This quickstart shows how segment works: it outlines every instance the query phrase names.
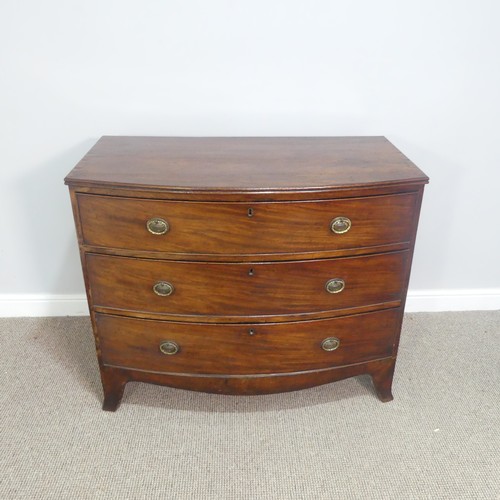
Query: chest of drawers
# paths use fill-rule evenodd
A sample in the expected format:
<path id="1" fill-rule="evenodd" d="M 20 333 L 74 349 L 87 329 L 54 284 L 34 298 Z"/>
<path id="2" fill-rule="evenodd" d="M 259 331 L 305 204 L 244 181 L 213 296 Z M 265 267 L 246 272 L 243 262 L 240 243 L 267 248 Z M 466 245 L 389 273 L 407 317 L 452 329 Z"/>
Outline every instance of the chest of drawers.
<path id="1" fill-rule="evenodd" d="M 261 394 L 302 389 L 361 374 L 370 374 L 380 400 L 392 400 L 391 388 L 422 195 L 428 178 L 383 137 L 321 138 L 204 138 L 102 137 L 65 179 L 70 191 L 104 395 L 104 410 L 117 409 L 127 381 L 139 381 L 193 390 L 229 394 Z"/>

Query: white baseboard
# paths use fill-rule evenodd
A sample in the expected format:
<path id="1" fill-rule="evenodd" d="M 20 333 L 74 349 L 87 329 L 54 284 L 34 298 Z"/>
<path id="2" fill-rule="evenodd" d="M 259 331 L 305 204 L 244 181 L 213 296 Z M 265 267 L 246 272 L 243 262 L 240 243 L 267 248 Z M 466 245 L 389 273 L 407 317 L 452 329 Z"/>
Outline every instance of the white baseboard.
<path id="1" fill-rule="evenodd" d="M 454 289 L 409 291 L 406 306 L 406 312 L 466 311 L 471 310 L 500 310 L 500 288 L 494 289 Z M 84 316 L 89 314 L 86 298 L 84 294 L 61 295 L 39 294 L 0 294 L 0 317 L 37 317 L 60 316 Z"/>
<path id="2" fill-rule="evenodd" d="M 82 294 L 69 294 L 65 295 L 45 294 L 0 294 L 0 317 L 38 317 L 61 316 L 84 316 L 89 314 L 86 295 Z"/>
<path id="3" fill-rule="evenodd" d="M 408 293 L 405 312 L 427 312 L 450 311 L 491 310 L 500 310 L 500 288 L 490 288 L 488 289 L 450 289 L 409 291 Z"/>

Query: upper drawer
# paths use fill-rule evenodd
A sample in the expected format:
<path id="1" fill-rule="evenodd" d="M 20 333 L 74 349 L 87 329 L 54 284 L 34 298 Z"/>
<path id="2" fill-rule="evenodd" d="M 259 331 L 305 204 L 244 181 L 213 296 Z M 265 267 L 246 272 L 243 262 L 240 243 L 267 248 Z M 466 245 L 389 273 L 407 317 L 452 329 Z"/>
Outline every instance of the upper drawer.
<path id="1" fill-rule="evenodd" d="M 182 202 L 115 197 L 83 194 L 77 195 L 82 231 L 83 242 L 88 245 L 139 251 L 156 251 L 174 254 L 235 255 L 244 255 L 317 252 L 380 246 L 408 242 L 411 238 L 413 215 L 416 199 L 416 192 L 403 194 L 317 201 L 293 202 L 258 202 L 254 203 L 220 202 Z M 154 219 L 161 219 L 166 222 L 155 223 Z"/>

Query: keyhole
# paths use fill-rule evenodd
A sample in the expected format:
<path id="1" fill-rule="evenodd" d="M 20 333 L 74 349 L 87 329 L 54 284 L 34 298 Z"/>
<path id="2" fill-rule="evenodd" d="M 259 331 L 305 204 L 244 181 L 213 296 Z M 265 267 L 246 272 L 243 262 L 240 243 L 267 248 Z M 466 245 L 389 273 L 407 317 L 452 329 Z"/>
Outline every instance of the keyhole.
<path id="1" fill-rule="evenodd" d="M 249 329 L 249 332 L 248 332 L 251 336 L 255 334 L 255 331 L 253 329 Z"/>
<path id="2" fill-rule="evenodd" d="M 250 268 L 248 272 L 248 273 L 249 276 L 253 276 L 254 274 L 254 269 L 252 268 Z"/>
<path id="3" fill-rule="evenodd" d="M 253 208 L 248 208 L 247 213 L 248 217 L 252 217 L 254 213 L 254 212 Z"/>

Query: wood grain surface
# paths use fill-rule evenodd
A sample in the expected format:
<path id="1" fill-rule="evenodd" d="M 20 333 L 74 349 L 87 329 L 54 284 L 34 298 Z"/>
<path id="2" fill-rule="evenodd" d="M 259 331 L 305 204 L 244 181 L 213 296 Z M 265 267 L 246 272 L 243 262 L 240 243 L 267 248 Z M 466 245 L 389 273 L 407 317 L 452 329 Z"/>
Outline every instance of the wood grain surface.
<path id="1" fill-rule="evenodd" d="M 266 374 L 319 369 L 356 363 L 391 356 L 399 319 L 399 311 L 394 309 L 332 319 L 281 323 L 253 324 L 209 324 L 156 321 L 97 314 L 96 319 L 99 330 L 104 364 L 124 368 L 169 373 L 220 374 Z M 159 349 L 159 344 L 167 340 L 175 342 L 179 347 L 179 353 L 165 356 Z M 335 351 L 324 351 L 321 346 L 323 340 L 332 336 L 340 339 L 340 345 Z"/>
<path id="2" fill-rule="evenodd" d="M 406 272 L 407 251 L 391 253 L 347 258 L 271 263 L 258 262 L 241 264 L 182 262 L 127 258 L 90 254 L 86 256 L 93 306 L 170 315 L 201 316 L 207 315 L 235 317 L 244 322 L 246 316 L 268 316 L 318 312 L 400 300 Z M 169 296 L 158 296 L 153 291 L 153 286 L 161 280 L 172 284 L 176 290 Z M 345 280 L 345 289 L 339 293 L 328 293 L 325 289 L 326 281 L 337 278 Z"/>
<path id="3" fill-rule="evenodd" d="M 204 191 L 209 190 L 223 192 L 301 190 L 320 190 L 345 187 L 386 185 L 413 182 L 425 183 L 429 180 L 422 172 L 384 137 L 365 137 L 217 138 L 131 137 L 113 137 L 103 136 L 66 178 L 65 182 L 70 185 L 119 186 L 142 187 L 175 191 Z"/>
<path id="4" fill-rule="evenodd" d="M 407 222 L 412 219 L 417 193 L 406 193 L 401 195 L 380 196 L 346 199 L 302 202 L 246 203 L 202 203 L 150 200 L 81 194 L 77 195 L 83 232 L 83 242 L 87 245 L 102 247 L 143 251 L 155 251 L 173 254 L 204 254 L 247 255 L 329 251 L 345 249 L 355 249 L 400 243 L 408 245 L 411 238 L 411 225 Z M 155 235 L 148 231 L 146 224 L 152 217 L 160 217 L 169 223 L 169 231 L 162 235 Z M 349 218 L 352 223 L 350 230 L 343 234 L 336 234 L 330 228 L 331 220 L 340 216 Z"/>

